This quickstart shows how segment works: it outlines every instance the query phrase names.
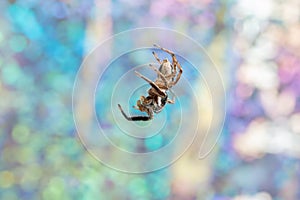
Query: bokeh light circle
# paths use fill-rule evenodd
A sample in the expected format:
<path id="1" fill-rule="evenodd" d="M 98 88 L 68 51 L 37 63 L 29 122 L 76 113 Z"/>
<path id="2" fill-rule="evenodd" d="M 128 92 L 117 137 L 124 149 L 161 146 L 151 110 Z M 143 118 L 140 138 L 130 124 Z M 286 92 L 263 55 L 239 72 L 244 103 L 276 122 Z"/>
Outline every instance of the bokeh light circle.
<path id="1" fill-rule="evenodd" d="M 102 163 L 116 170 L 133 173 L 143 173 L 157 170 L 167 166 L 174 162 L 191 146 L 198 134 L 206 135 L 199 149 L 199 157 L 203 157 L 209 153 L 215 144 L 223 126 L 225 114 L 225 93 L 222 80 L 214 64 L 205 51 L 197 42 L 185 35 L 172 30 L 159 28 L 141 28 L 127 31 L 117 34 L 104 41 L 86 57 L 77 74 L 73 92 L 73 114 L 79 138 L 87 150 Z M 174 51 L 184 70 L 181 80 L 172 89 L 177 97 L 175 105 L 167 105 L 165 109 L 165 115 L 155 115 L 153 120 L 149 126 L 155 126 L 157 119 L 160 123 L 159 134 L 150 135 L 151 131 L 139 138 L 137 133 L 149 129 L 148 125 L 143 127 L 131 122 L 125 121 L 115 104 L 120 102 L 127 113 L 133 109 L 128 104 L 131 100 L 135 90 L 145 84 L 139 77 L 132 77 L 135 73 L 130 73 L 134 67 L 144 65 L 155 61 L 150 51 L 156 51 L 161 58 L 168 57 L 165 53 L 153 47 L 153 43 Z M 206 106 L 211 108 L 213 114 L 210 120 L 210 126 L 206 129 L 199 129 L 202 125 L 201 119 L 206 117 L 200 108 L 199 101 L 203 90 L 210 94 L 211 98 Z M 144 66 L 141 73 L 155 81 L 155 73 L 149 74 L 152 70 Z M 130 126 L 135 128 L 129 131 L 130 135 L 124 134 L 122 130 L 126 130 Z M 122 83 L 122 75 L 125 80 L 130 78 L 126 85 Z M 221 110 L 222 116 L 213 113 Z M 213 75 L 214 79 L 204 79 Z"/>

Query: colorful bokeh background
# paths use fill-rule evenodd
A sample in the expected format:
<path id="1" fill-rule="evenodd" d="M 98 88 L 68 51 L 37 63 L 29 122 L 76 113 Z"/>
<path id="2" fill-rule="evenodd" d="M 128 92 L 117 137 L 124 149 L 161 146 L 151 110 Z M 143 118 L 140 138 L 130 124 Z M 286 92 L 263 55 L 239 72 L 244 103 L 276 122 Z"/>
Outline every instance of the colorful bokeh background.
<path id="1" fill-rule="evenodd" d="M 19 199 L 160 199 L 272 200 L 300 200 L 300 59 L 300 2 L 296 0 L 260 0 L 156 0 L 152 1 L 124 0 L 49 0 L 45 1 L 31 0 L 2 0 L 0 4 L 0 155 L 0 199 L 10 200 Z M 72 89 L 76 74 L 85 56 L 102 41 L 112 35 L 128 29 L 151 26 L 173 29 L 188 35 L 203 45 L 217 65 L 224 80 L 227 96 L 226 121 L 220 138 L 213 152 L 206 159 L 196 160 L 197 149 L 191 149 L 174 165 L 155 172 L 144 174 L 128 174 L 119 172 L 102 165 L 86 151 L 77 137 L 72 114 Z"/>

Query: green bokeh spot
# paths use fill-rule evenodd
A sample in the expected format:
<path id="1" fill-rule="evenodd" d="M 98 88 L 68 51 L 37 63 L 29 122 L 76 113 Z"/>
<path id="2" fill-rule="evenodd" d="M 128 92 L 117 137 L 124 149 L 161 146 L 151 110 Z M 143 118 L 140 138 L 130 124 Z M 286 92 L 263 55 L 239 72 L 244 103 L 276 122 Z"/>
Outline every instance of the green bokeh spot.
<path id="1" fill-rule="evenodd" d="M 24 125 L 19 124 L 15 126 L 14 127 L 12 133 L 13 139 L 18 143 L 23 144 L 21 143 L 26 143 L 28 141 L 28 137 L 30 133 L 30 132 L 28 127 Z"/>
<path id="2" fill-rule="evenodd" d="M 14 85 L 19 78 L 21 77 L 22 73 L 19 67 L 16 63 L 9 63 L 4 66 L 2 70 L 2 80 L 3 80 L 5 84 L 12 85 Z"/>

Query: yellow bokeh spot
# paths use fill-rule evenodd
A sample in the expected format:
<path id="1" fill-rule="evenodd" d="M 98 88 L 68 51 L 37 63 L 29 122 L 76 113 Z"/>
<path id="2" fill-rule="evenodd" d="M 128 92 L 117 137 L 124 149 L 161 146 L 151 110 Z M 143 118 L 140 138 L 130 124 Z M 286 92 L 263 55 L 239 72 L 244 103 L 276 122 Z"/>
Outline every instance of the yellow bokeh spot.
<path id="1" fill-rule="evenodd" d="M 11 187 L 14 183 L 15 182 L 15 178 L 13 174 L 14 173 L 12 173 L 9 171 L 4 171 L 0 172 L 0 187 L 5 188 Z"/>

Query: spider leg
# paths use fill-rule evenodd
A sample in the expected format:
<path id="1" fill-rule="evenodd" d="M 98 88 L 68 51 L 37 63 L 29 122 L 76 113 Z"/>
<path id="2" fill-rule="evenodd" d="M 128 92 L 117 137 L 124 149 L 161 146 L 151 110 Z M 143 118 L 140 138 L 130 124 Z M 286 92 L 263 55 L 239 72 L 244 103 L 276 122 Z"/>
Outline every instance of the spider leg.
<path id="1" fill-rule="evenodd" d="M 172 104 L 176 103 L 174 102 L 176 101 L 172 99 L 171 101 L 171 99 L 167 99 L 167 103 Z"/>
<path id="2" fill-rule="evenodd" d="M 148 121 L 152 119 L 153 119 L 153 114 L 149 113 L 148 112 L 148 116 L 130 116 L 126 115 L 126 114 L 123 110 L 120 104 L 118 104 L 118 106 L 123 116 L 129 121 Z"/>
<path id="3" fill-rule="evenodd" d="M 173 80 L 177 73 L 176 72 L 175 70 L 174 72 L 173 72 L 170 74 L 164 77 L 167 79 L 172 80 Z"/>
<path id="4" fill-rule="evenodd" d="M 143 112 L 147 112 L 148 108 L 146 107 L 149 106 L 152 101 L 148 99 L 144 96 L 141 96 L 139 100 L 137 100 L 136 105 L 132 107 L 138 110 Z"/>
<path id="5" fill-rule="evenodd" d="M 181 77 L 183 71 L 181 66 L 179 62 L 176 60 L 175 59 L 175 63 L 173 60 L 174 65 L 173 63 L 175 71 L 176 69 L 176 65 L 179 69 L 179 71 L 175 80 L 175 82 L 174 80 L 171 84 L 172 86 L 177 84 L 177 83 Z"/>
<path id="6" fill-rule="evenodd" d="M 165 48 L 158 46 L 160 45 L 154 44 L 152 45 L 160 49 L 161 49 L 161 50 L 166 52 L 173 56 L 174 54 L 175 56 L 175 53 Z"/>
<path id="7" fill-rule="evenodd" d="M 132 106 L 134 109 L 139 110 L 140 110 L 138 106 Z"/>
<path id="8" fill-rule="evenodd" d="M 160 64 L 161 64 L 161 60 L 160 60 L 155 52 L 152 52 L 152 53 L 155 58 L 159 63 Z"/>
<path id="9" fill-rule="evenodd" d="M 138 72 L 136 71 L 135 70 L 136 75 L 143 79 L 151 85 L 158 93 L 158 94 L 162 96 L 166 96 L 166 93 L 163 91 L 152 81 Z"/>
<path id="10" fill-rule="evenodd" d="M 160 71 L 151 64 L 148 65 L 156 72 L 159 77 L 161 77 L 161 78 L 164 82 L 166 86 L 168 85 L 165 75 L 160 72 Z"/>
<path id="11" fill-rule="evenodd" d="M 183 70 L 181 65 L 178 61 L 176 56 L 174 53 L 170 55 L 172 55 L 172 65 L 174 68 L 174 73 L 175 71 L 174 75 L 173 73 L 170 75 L 175 76 L 173 77 L 174 79 L 176 75 L 177 73 L 177 77 L 176 77 L 175 81 L 172 82 L 171 85 L 172 86 L 176 85 L 179 80 L 181 77 Z M 179 70 L 178 75 L 177 72 L 177 66 Z"/>
<path id="12" fill-rule="evenodd" d="M 171 104 L 175 104 L 175 95 L 173 91 L 172 90 L 171 88 L 170 90 L 169 90 L 172 95 L 172 99 L 167 99 L 167 103 Z"/>

